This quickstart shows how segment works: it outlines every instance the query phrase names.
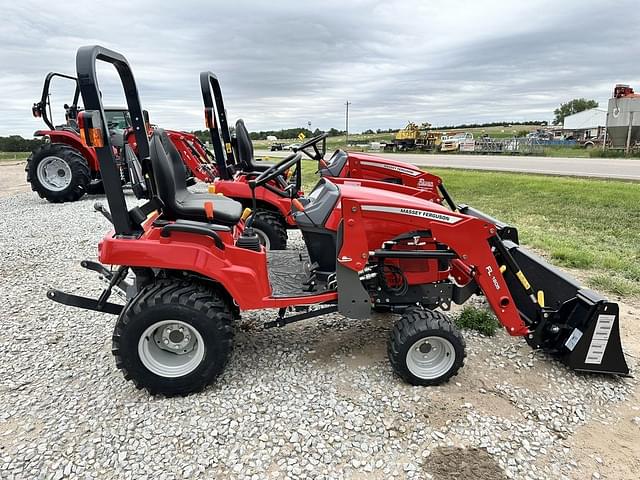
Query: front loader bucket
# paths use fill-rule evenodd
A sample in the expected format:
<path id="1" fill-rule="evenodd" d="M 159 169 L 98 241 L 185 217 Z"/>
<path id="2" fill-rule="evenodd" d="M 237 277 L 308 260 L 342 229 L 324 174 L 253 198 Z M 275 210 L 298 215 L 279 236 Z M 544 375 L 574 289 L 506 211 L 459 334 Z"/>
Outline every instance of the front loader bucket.
<path id="1" fill-rule="evenodd" d="M 629 371 L 622 348 L 619 329 L 619 308 L 616 303 L 610 302 L 596 292 L 583 288 L 572 278 L 554 267 L 541 258 L 510 241 L 504 241 L 503 243 L 534 290 L 543 292 L 544 302 L 542 319 L 540 319 L 539 306 L 531 301 L 515 274 L 509 270 L 505 271 L 504 275 L 514 300 L 522 317 L 531 325 L 536 325 L 532 343 L 545 349 L 571 368 L 578 371 L 628 375 Z"/>
<path id="2" fill-rule="evenodd" d="M 506 256 L 510 255 L 518 268 L 508 268 L 503 273 L 513 299 L 523 320 L 533 331 L 527 342 L 552 354 L 572 369 L 579 371 L 627 375 L 629 371 L 622 348 L 619 329 L 619 307 L 597 293 L 582 287 L 575 279 L 557 269 L 541 258 L 518 245 L 518 233 L 515 228 L 503 223 L 480 211 L 466 205 L 458 205 L 458 209 L 461 213 L 481 219 L 496 225 L 499 238 L 496 242 L 498 257 L 501 249 Z M 522 279 L 517 276 L 518 269 L 530 287 L 529 292 L 524 288 Z M 535 303 L 532 298 L 532 293 L 538 296 Z"/>

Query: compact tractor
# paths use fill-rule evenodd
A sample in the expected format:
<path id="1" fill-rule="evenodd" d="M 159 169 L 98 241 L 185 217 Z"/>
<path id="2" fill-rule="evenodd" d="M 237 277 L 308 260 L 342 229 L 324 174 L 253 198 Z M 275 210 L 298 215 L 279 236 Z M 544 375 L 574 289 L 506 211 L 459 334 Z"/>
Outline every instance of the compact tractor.
<path id="1" fill-rule="evenodd" d="M 200 84 L 205 110 L 205 122 L 209 131 L 217 167 L 218 177 L 210 188 L 211 192 L 220 193 L 241 203 L 245 207 L 253 207 L 254 197 L 256 209 L 253 218 L 253 229 L 267 249 L 274 250 L 286 249 L 287 230 L 299 228 L 291 205 L 303 196 L 301 168 L 286 172 L 260 188 L 251 188 L 250 184 L 258 175 L 271 166 L 255 159 L 252 141 L 243 120 L 238 120 L 235 125 L 235 139 L 231 136 L 219 79 L 212 72 L 200 72 Z M 329 160 L 325 160 L 327 133 L 309 139 L 295 149 L 318 163 L 318 172 L 322 178 L 330 178 L 334 183 L 353 182 L 376 181 L 406 186 L 419 190 L 410 194 L 453 206 L 440 177 L 421 170 L 414 165 L 366 154 L 336 150 Z M 389 190 L 394 187 L 383 186 Z"/>
<path id="2" fill-rule="evenodd" d="M 578 285 L 575 281 L 519 246 L 516 231 L 469 207 L 453 209 L 409 193 L 417 189 L 380 182 L 361 184 L 321 178 L 311 192 L 293 202 L 293 218 L 305 239 L 306 251 L 266 250 L 252 228 L 256 210 L 244 211 L 241 203 L 217 194 L 187 191 L 181 158 L 166 133 L 157 128 L 148 139 L 134 76 L 124 56 L 99 46 L 86 46 L 77 52 L 77 73 L 86 110 L 79 115 L 79 125 L 86 143 L 97 152 L 109 209 L 98 208 L 114 226 L 98 245 L 99 262 L 83 261 L 81 265 L 99 273 L 110 282 L 97 300 L 50 289 L 47 297 L 59 303 L 118 315 L 112 339 L 112 352 L 126 379 L 154 394 L 181 395 L 201 390 L 222 372 L 232 350 L 233 322 L 243 311 L 274 309 L 274 317 L 265 327 L 282 326 L 336 311 L 345 318 L 367 319 L 374 305 L 386 305 L 401 315 L 391 330 L 387 351 L 392 368 L 404 380 L 415 385 L 436 385 L 447 381 L 464 365 L 465 339 L 444 313 L 453 303 L 462 304 L 474 294 L 483 295 L 505 329 L 512 336 L 523 336 L 532 347 L 544 349 L 575 370 L 625 375 L 629 372 L 620 342 L 618 305 Z M 130 209 L 126 205 L 96 74 L 96 61 L 111 63 L 117 69 L 125 92 L 149 200 Z M 301 152 L 295 152 L 247 181 L 253 193 L 301 164 Z M 114 290 L 127 298 L 124 305 L 108 301 Z"/>
<path id="3" fill-rule="evenodd" d="M 32 152 L 26 165 L 27 180 L 40 196 L 54 203 L 79 200 L 85 193 L 103 193 L 99 162 L 95 150 L 86 146 L 81 137 L 82 133 L 78 127 L 77 116 L 82 110 L 78 105 L 80 91 L 75 77 L 58 73 L 50 72 L 45 79 L 41 100 L 32 106 L 33 117 L 42 118 L 49 130 L 37 130 L 33 136 L 45 138 L 45 143 Z M 115 154 L 115 160 L 118 166 L 123 183 L 131 183 L 131 162 L 137 151 L 137 145 L 132 131 L 129 112 L 123 108 L 105 108 L 106 120 Z M 209 182 L 213 181 L 217 174 L 213 156 L 195 135 L 177 131 L 166 131 L 170 138 L 180 153 L 187 169 L 187 175 Z M 50 91 L 51 81 L 57 77 L 66 79 L 74 82 L 75 90 L 71 105 L 65 104 L 65 123 L 55 126 L 53 122 Z M 146 129 L 151 129 L 147 116 Z"/>

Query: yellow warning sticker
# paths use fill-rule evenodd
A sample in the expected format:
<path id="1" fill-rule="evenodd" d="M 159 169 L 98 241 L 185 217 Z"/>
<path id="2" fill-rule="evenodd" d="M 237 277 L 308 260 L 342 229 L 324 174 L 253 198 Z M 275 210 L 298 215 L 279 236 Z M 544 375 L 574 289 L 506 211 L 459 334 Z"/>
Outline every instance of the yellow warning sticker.
<path id="1" fill-rule="evenodd" d="M 522 272 L 523 271 L 518 271 L 516 274 L 521 283 L 524 287 L 527 290 L 531 288 L 531 287 L 528 281 Z"/>

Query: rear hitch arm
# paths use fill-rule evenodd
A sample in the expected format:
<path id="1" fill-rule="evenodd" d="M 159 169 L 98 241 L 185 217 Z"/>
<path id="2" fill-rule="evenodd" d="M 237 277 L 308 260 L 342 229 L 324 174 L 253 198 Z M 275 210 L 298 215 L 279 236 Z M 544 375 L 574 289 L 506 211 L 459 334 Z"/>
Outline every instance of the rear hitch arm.
<path id="1" fill-rule="evenodd" d="M 98 299 L 94 299 L 66 293 L 56 289 L 50 289 L 47 293 L 47 297 L 52 300 L 65 305 L 117 315 L 122 311 L 123 307 L 122 305 L 112 303 L 108 301 L 114 287 L 121 283 L 127 275 L 128 270 L 128 266 L 122 266 L 114 273 L 108 270 L 100 263 L 85 260 L 80 263 L 82 267 L 96 272 L 102 275 L 109 280 L 109 284 L 103 291 Z"/>

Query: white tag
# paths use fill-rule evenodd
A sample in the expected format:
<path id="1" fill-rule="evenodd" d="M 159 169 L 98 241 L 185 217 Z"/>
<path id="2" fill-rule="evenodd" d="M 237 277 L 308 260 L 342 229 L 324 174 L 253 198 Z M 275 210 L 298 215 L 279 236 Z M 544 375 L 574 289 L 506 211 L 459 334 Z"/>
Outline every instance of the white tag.
<path id="1" fill-rule="evenodd" d="M 570 351 L 574 351 L 573 350 L 583 335 L 583 334 L 579 329 L 575 328 L 574 329 L 572 333 L 567 340 L 566 339 L 565 345 Z"/>
<path id="2" fill-rule="evenodd" d="M 589 349 L 585 359 L 585 364 L 601 364 L 611 331 L 615 321 L 616 316 L 612 315 L 600 314 L 598 318 Z"/>

